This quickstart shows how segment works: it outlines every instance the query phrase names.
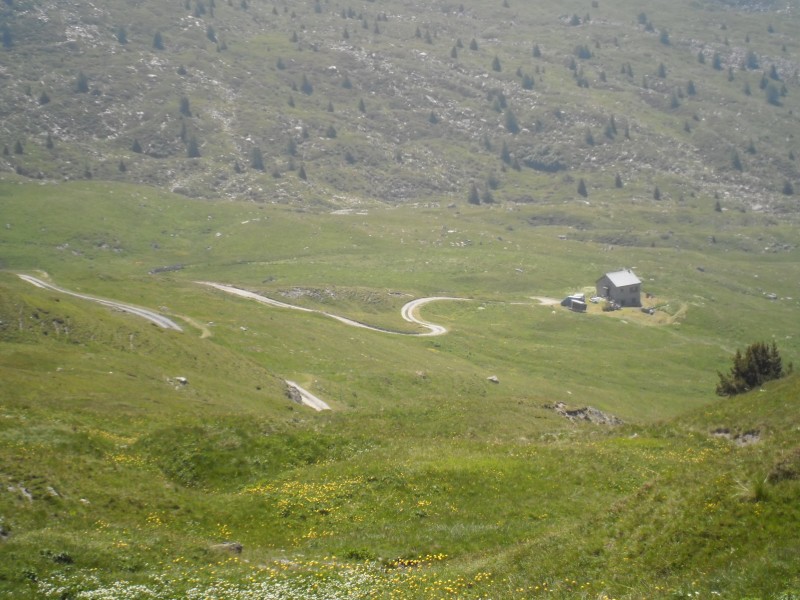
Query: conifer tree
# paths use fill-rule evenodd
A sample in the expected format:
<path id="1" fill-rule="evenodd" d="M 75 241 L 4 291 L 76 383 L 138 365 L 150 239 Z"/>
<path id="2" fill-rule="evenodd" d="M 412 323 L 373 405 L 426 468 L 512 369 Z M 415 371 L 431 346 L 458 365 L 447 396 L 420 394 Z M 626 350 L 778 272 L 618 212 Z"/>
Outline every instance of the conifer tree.
<path id="1" fill-rule="evenodd" d="M 313 92 L 313 87 L 308 79 L 305 74 L 302 77 L 302 81 L 300 86 L 300 90 L 305 94 L 310 96 Z"/>
<path id="2" fill-rule="evenodd" d="M 740 158 L 738 153 L 734 150 L 732 153 L 732 166 L 735 170 L 739 171 L 743 171 L 743 165 Z"/>
<path id="3" fill-rule="evenodd" d="M 191 117 L 192 115 L 190 104 L 188 97 L 182 96 L 179 102 L 179 108 L 180 114 L 187 117 Z"/>
<path id="4" fill-rule="evenodd" d="M 520 127 L 517 119 L 515 115 L 511 109 L 507 109 L 505 116 L 505 127 L 510 133 L 515 134 L 519 133 Z"/>
<path id="5" fill-rule="evenodd" d="M 504 164 L 510 164 L 512 159 L 510 151 L 508 146 L 505 140 L 502 145 L 500 157 Z"/>
<path id="6" fill-rule="evenodd" d="M 197 158 L 201 156 L 199 145 L 194 135 L 189 141 L 187 145 L 187 157 L 192 158 Z"/>
<path id="7" fill-rule="evenodd" d="M 14 44 L 12 33 L 8 25 L 4 23 L 0 31 L 0 39 L 2 40 L 2 44 L 3 48 L 8 49 L 13 48 Z"/>
<path id="8" fill-rule="evenodd" d="M 777 86 L 773 83 L 769 83 L 765 88 L 765 92 L 766 98 L 768 103 L 774 106 L 781 106 L 781 98 L 780 91 Z"/>
<path id="9" fill-rule="evenodd" d="M 80 93 L 87 93 L 89 90 L 89 81 L 87 76 L 82 72 L 84 71 L 79 71 L 76 80 L 76 91 Z"/>
<path id="10" fill-rule="evenodd" d="M 588 191 L 585 183 L 582 177 L 579 181 L 577 191 L 579 195 L 583 197 L 587 197 L 588 195 Z"/>
<path id="11" fill-rule="evenodd" d="M 259 147 L 253 147 L 250 154 L 250 164 L 251 168 L 264 172 L 265 168 L 262 152 Z"/>
<path id="12" fill-rule="evenodd" d="M 480 195 L 476 185 L 472 182 L 468 196 L 468 203 L 475 205 L 480 205 Z"/>
<path id="13" fill-rule="evenodd" d="M 528 90 L 532 90 L 534 87 L 534 78 L 527 74 L 524 74 L 522 80 L 522 85 L 523 89 Z"/>
<path id="14" fill-rule="evenodd" d="M 718 372 L 719 380 L 716 389 L 717 394 L 723 396 L 730 396 L 750 391 L 759 387 L 765 382 L 781 378 L 785 375 L 780 354 L 774 340 L 771 345 L 761 342 L 754 343 L 747 347 L 744 354 L 738 349 L 733 359 L 733 364 L 728 374 Z"/>

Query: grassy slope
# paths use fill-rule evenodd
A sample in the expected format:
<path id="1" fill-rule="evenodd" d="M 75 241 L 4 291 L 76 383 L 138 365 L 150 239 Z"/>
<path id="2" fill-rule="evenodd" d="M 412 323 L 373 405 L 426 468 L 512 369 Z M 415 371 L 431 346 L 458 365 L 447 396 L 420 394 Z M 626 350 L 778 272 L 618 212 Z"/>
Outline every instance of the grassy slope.
<path id="1" fill-rule="evenodd" d="M 194 202 L 147 189 L 96 183 L 51 186 L 3 185 L 2 304 L 2 526 L 9 536 L 2 544 L 0 583 L 7 594 L 58 594 L 51 585 L 75 592 L 124 581 L 112 596 L 134 595 L 133 584 L 147 584 L 156 597 L 180 597 L 189 586 L 230 597 L 235 586 L 247 597 L 293 596 L 334 597 L 372 590 L 387 597 L 537 596 L 545 584 L 562 597 L 679 596 L 693 590 L 766 598 L 796 588 L 796 480 L 760 483 L 796 447 L 796 378 L 724 403 L 712 397 L 716 369 L 725 369 L 730 352 L 754 339 L 776 338 L 787 357 L 797 356 L 792 252 L 756 251 L 769 238 L 796 245 L 796 232 L 756 215 L 712 214 L 714 221 L 695 218 L 708 208 L 679 207 L 662 218 L 683 245 L 634 248 L 587 241 L 605 227 L 603 210 L 574 206 L 516 210 L 371 208 L 365 214 L 329 215 L 248 204 Z M 577 315 L 537 305 L 530 295 L 559 295 L 590 284 L 611 262 L 636 265 L 663 308 L 656 319 L 678 315 L 673 325 L 656 325 L 639 313 Z M 443 294 L 473 298 L 469 302 L 431 304 L 423 316 L 453 329 L 441 339 L 398 337 L 348 328 L 321 316 L 268 308 L 199 286 L 195 280 L 223 280 L 283 299 L 283 293 L 311 289 L 296 302 L 402 330 L 398 308 L 411 296 Z M 166 332 L 126 315 L 30 286 L 11 273 L 42 269 L 67 288 L 161 309 L 208 325 L 212 338 L 187 325 L 185 333 Z M 619 430 L 569 424 L 543 406 L 556 401 L 601 407 L 630 422 Z M 296 379 L 329 401 L 335 411 L 319 414 L 288 404 L 280 380 Z M 757 428 L 762 441 L 742 449 L 709 433 L 723 426 L 734 434 Z M 562 223 L 541 226 L 535 217 L 588 218 L 593 226 L 579 232 Z M 246 549 L 239 559 L 211 548 L 224 540 L 239 540 Z M 183 270 L 148 276 L 153 266 L 186 264 Z M 625 213 L 632 226 L 650 217 L 647 208 Z M 394 559 L 423 561 L 420 567 L 391 569 Z M 773 303 L 763 296 L 770 289 L 782 297 Z M 185 387 L 170 381 L 178 375 L 190 379 Z"/>
<path id="2" fill-rule="evenodd" d="M 353 8 L 367 19 L 341 18 L 339 5 L 226 4 L 196 19 L 180 2 L 167 6 L 110 2 L 101 7 L 16 0 L 0 10 L 16 41 L 0 62 L 0 143 L 11 150 L 0 158 L 0 511 L 0 594 L 62 597 L 93 589 L 112 597 L 165 597 L 319 597 L 687 597 L 791 597 L 797 594 L 797 377 L 729 402 L 713 397 L 716 370 L 726 369 L 732 351 L 758 339 L 775 339 L 789 360 L 798 356 L 796 196 L 781 194 L 784 181 L 797 182 L 797 44 L 794 12 L 750 11 L 746 3 L 536 2 L 536 6 L 467 1 L 460 17 L 456 6 L 381 1 Z M 284 300 L 407 332 L 398 310 L 411 297 L 438 294 L 468 297 L 471 302 L 428 304 L 423 316 L 453 329 L 441 339 L 398 337 L 350 329 L 323 317 L 268 308 L 196 285 L 197 279 L 233 283 Z M 637 313 L 575 315 L 535 304 L 531 295 L 561 295 L 591 286 L 601 272 L 635 265 L 660 309 L 654 319 Z M 72 298 L 35 289 L 12 275 L 40 269 L 66 288 L 164 310 L 187 327 L 180 335 Z M 629 423 L 615 430 L 569 424 L 544 406 L 557 401 L 600 407 Z M 335 408 L 319 415 L 286 402 L 282 378 L 296 379 Z M 774 63 L 788 92 L 779 107 L 767 105 L 758 80 Z M 465 205 L 472 181 L 483 191 L 496 178 L 495 205 Z M 743 448 L 709 433 L 759 430 L 760 442 Z M 594 57 L 576 61 L 590 88 L 579 88 L 567 65 L 581 43 Z M 228 202 L 193 201 L 121 182 L 140 182 Z M 86 178 L 95 180 L 61 185 L 19 185 L 29 178 Z M 187 159 L 180 125 L 200 143 L 202 158 Z M 226 539 L 245 545 L 241 557 L 212 549 Z M 266 173 L 248 167 L 255 145 L 265 153 Z M 505 167 L 498 156 L 504 142 L 523 167 Z M 567 170 L 549 174 L 529 166 L 557 159 Z M 204 34 L 210 23 L 228 47 L 219 52 Z M 524 129 L 516 136 L 504 129 L 509 109 Z M 740 69 L 748 49 L 758 54 L 759 69 Z M 75 93 L 77 72 L 88 75 L 91 93 Z M 516 67 L 536 80 L 533 91 L 523 91 Z M 180 119 L 180 97 L 189 97 L 193 115 Z M 310 96 L 295 89 L 305 74 L 315 88 Z M 129 44 L 117 44 L 113 29 L 126 26 Z M 325 214 L 324 206 L 359 208 L 349 214 Z M 164 34 L 165 51 L 151 48 L 155 30 Z M 573 28 L 566 21 L 590 11 L 591 20 Z M 575 195 L 578 178 L 587 181 L 588 199 Z M 604 134 L 613 114 L 619 133 L 612 139 Z M 153 268 L 181 264 L 184 269 L 148 275 Z M 731 167 L 734 149 L 745 165 L 741 174 Z M 656 31 L 636 23 L 643 10 Z M 509 108 L 494 110 L 498 89 Z M 146 153 L 130 152 L 135 137 Z M 711 68 L 715 51 L 724 69 Z M 684 94 L 691 79 L 699 94 Z"/>

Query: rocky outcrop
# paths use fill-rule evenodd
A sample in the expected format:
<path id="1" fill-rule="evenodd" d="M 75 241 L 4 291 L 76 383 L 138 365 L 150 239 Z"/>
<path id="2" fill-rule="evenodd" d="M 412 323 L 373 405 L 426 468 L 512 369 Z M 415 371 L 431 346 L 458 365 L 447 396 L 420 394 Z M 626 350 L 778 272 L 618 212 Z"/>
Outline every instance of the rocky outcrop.
<path id="1" fill-rule="evenodd" d="M 586 407 L 574 409 L 568 408 L 563 402 L 559 402 L 554 405 L 546 405 L 545 408 L 549 408 L 571 421 L 584 421 L 600 425 L 607 425 L 614 426 L 623 424 L 625 422 L 613 415 L 604 412 L 592 407 Z"/>

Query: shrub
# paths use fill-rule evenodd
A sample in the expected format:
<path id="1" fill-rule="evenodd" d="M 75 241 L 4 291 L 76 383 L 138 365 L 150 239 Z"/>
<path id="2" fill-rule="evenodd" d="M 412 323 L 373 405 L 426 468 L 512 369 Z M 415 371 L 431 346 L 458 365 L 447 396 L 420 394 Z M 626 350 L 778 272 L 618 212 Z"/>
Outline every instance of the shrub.
<path id="1" fill-rule="evenodd" d="M 781 378 L 784 374 L 781 357 L 774 341 L 771 345 L 761 342 L 757 342 L 747 347 L 744 354 L 737 349 L 729 375 L 718 373 L 720 380 L 716 388 L 716 394 L 724 396 L 730 396 L 749 391 L 768 381 Z"/>

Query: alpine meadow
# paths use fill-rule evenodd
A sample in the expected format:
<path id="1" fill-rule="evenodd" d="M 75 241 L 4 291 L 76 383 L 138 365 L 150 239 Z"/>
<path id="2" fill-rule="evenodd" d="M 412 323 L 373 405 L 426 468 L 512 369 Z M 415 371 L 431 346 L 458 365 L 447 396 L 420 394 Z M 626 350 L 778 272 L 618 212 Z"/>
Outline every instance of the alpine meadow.
<path id="1" fill-rule="evenodd" d="M 679 599 L 800 600 L 800 379 L 793 366 L 800 361 L 800 3 L 796 0 L 428 0 L 1 0 L 0 5 L 0 597 L 62 599 L 436 599 Z"/>

